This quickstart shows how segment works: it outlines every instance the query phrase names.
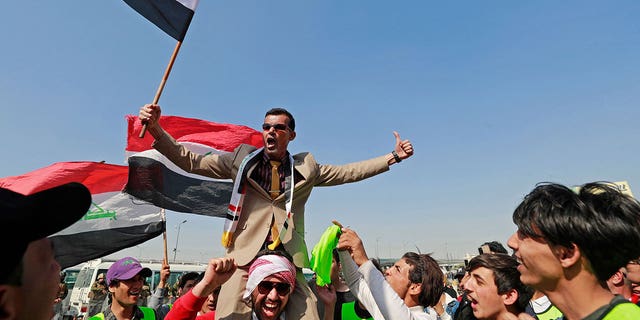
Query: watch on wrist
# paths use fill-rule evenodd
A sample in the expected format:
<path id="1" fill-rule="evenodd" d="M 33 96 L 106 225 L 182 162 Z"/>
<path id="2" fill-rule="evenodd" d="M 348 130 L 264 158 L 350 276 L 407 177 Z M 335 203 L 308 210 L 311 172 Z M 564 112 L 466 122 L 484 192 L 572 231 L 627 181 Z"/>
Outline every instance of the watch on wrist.
<path id="1" fill-rule="evenodd" d="M 394 160 L 395 158 L 396 163 L 400 163 L 402 160 L 395 151 L 394 149 L 391 153 L 392 153 Z"/>

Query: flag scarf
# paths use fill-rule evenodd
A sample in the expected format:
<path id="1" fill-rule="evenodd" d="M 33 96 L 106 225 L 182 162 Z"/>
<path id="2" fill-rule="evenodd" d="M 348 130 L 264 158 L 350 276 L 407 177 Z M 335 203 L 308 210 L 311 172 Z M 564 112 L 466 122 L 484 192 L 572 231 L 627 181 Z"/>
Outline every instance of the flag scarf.
<path id="1" fill-rule="evenodd" d="M 263 148 L 258 148 L 243 159 L 239 168 L 234 184 L 231 200 L 229 204 L 221 242 L 225 248 L 229 248 L 233 242 L 233 238 L 242 209 L 242 205 L 246 191 L 246 181 L 247 171 L 255 162 L 263 150 Z M 289 227 L 293 223 L 292 219 L 293 215 L 291 211 L 293 200 L 293 186 L 295 183 L 293 179 L 294 162 L 293 157 L 289 154 L 290 166 L 289 171 L 285 170 L 285 198 L 286 202 L 285 207 L 287 215 L 282 228 L 277 235 L 282 243 Z M 268 247 L 273 251 L 275 248 Z M 270 245 L 275 245 L 276 241 Z"/>
<path id="2" fill-rule="evenodd" d="M 137 116 L 127 115 L 128 133 L 126 152 L 128 156 L 129 170 L 128 181 L 125 188 L 126 192 L 160 207 L 174 211 L 199 214 L 217 217 L 225 217 L 232 193 L 233 184 L 231 179 L 217 179 L 189 173 L 179 168 L 156 150 L 151 147 L 154 138 L 147 134 L 143 139 L 138 138 L 142 125 Z M 161 116 L 160 125 L 180 143 L 193 152 L 200 154 L 206 154 L 210 153 L 221 154 L 231 152 L 239 145 L 243 143 L 261 147 L 263 143 L 261 133 L 255 130 L 245 126 L 215 123 L 197 119 L 172 116 Z"/>
<path id="3" fill-rule="evenodd" d="M 62 184 L 72 182 L 80 182 L 90 190 L 92 197 L 92 204 L 83 218 L 74 224 L 50 237 L 55 249 L 56 258 L 63 269 L 89 260 L 101 257 L 144 242 L 161 234 L 165 228 L 160 208 L 141 201 L 121 191 L 126 183 L 128 168 L 124 166 L 93 162 L 60 162 L 25 174 L 0 179 L 0 186 L 26 195 L 35 193 Z M 51 212 L 43 212 L 43 214 L 64 214 L 51 207 Z"/>
<path id="4" fill-rule="evenodd" d="M 179 41 L 183 41 L 197 6 L 199 0 L 124 0 L 127 4 L 148 20 L 154 24 L 170 36 Z"/>

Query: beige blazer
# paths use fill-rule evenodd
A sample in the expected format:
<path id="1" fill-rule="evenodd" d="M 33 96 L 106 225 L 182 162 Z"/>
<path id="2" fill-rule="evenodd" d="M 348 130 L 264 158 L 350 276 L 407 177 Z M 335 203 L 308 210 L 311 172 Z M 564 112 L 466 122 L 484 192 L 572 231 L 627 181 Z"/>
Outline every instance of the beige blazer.
<path id="1" fill-rule="evenodd" d="M 283 243 L 285 250 L 292 256 L 296 267 L 309 267 L 309 256 L 304 237 L 305 233 L 304 213 L 305 205 L 313 187 L 337 185 L 359 181 L 389 170 L 386 155 L 367 160 L 343 165 L 326 165 L 318 164 L 310 153 L 294 154 L 294 169 L 304 178 L 299 181 L 295 181 L 292 208 L 294 225 L 285 236 Z M 255 181 L 249 177 L 257 165 L 253 165 L 248 171 L 248 184 L 241 214 L 236 230 L 232 246 L 227 249 L 227 254 L 235 259 L 239 267 L 249 264 L 260 250 L 270 230 L 272 216 L 280 231 L 286 217 L 284 193 L 273 201 L 267 192 Z M 241 162 L 245 156 L 256 149 L 254 146 L 242 144 L 230 153 L 219 155 L 215 154 L 201 155 L 191 152 L 166 134 L 153 142 L 153 147 L 179 167 L 188 172 L 219 179 L 235 179 Z"/>

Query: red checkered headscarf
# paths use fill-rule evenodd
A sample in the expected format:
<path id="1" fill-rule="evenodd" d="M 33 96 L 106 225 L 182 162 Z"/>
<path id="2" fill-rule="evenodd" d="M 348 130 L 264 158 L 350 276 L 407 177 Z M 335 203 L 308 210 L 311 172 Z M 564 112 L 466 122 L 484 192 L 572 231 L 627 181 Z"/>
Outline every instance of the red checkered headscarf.
<path id="1" fill-rule="evenodd" d="M 292 288 L 295 287 L 296 269 L 294 265 L 285 257 L 278 255 L 264 255 L 255 259 L 249 269 L 249 273 L 245 292 L 242 299 L 248 300 L 252 293 L 259 283 L 269 276 L 274 276 L 291 285 Z"/>

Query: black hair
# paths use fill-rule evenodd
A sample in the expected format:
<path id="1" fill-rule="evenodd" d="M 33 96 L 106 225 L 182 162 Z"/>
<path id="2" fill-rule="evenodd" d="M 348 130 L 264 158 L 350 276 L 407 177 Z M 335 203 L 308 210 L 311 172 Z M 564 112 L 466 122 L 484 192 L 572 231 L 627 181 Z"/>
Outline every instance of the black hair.
<path id="1" fill-rule="evenodd" d="M 279 108 L 278 107 L 270 109 L 266 112 L 265 117 L 266 117 L 270 115 L 285 115 L 289 118 L 288 127 L 292 130 L 290 131 L 295 131 L 295 120 L 293 116 L 290 112 L 283 108 Z"/>
<path id="2" fill-rule="evenodd" d="M 199 281 L 198 279 L 199 277 L 199 273 L 195 272 L 191 271 L 193 272 L 188 272 L 182 275 L 178 283 L 178 287 L 184 289 L 185 286 L 187 282 L 188 281 L 192 280 Z"/>
<path id="3" fill-rule="evenodd" d="M 408 274 L 411 283 L 416 283 L 421 285 L 421 291 L 418 298 L 419 304 L 425 307 L 430 307 L 436 305 L 441 297 L 444 289 L 443 279 L 444 275 L 437 261 L 428 254 L 420 254 L 413 252 L 407 252 L 401 257 L 412 267 Z"/>
<path id="4" fill-rule="evenodd" d="M 470 260 L 468 268 L 469 272 L 481 267 L 489 269 L 493 272 L 494 282 L 497 288 L 497 294 L 503 294 L 515 288 L 518 293 L 518 299 L 514 305 L 519 312 L 523 312 L 533 295 L 534 290 L 530 287 L 523 284 L 520 279 L 520 274 L 517 269 L 518 263 L 514 257 L 503 253 L 485 253 L 477 256 Z"/>
<path id="5" fill-rule="evenodd" d="M 507 250 L 500 242 L 496 241 L 489 241 L 491 242 L 486 242 L 482 244 L 480 248 L 481 248 L 486 245 L 487 246 L 488 246 L 491 253 L 499 253 L 508 254 Z M 487 252 L 480 252 L 480 254 L 485 253 L 489 253 Z"/>
<path id="6" fill-rule="evenodd" d="M 640 256 L 640 218 L 640 204 L 632 197 L 624 194 L 607 182 L 593 182 L 582 185 L 579 191 L 575 191 L 565 186 L 553 183 L 540 183 L 525 198 L 513 213 L 513 222 L 517 225 L 519 235 L 543 240 L 550 244 L 570 248 L 575 244 L 587 259 L 601 284 L 629 261 Z"/>
<path id="7" fill-rule="evenodd" d="M 339 266 L 341 263 L 339 258 L 339 254 L 337 248 L 334 248 L 332 251 L 332 255 L 333 261 L 334 259 Z"/>

